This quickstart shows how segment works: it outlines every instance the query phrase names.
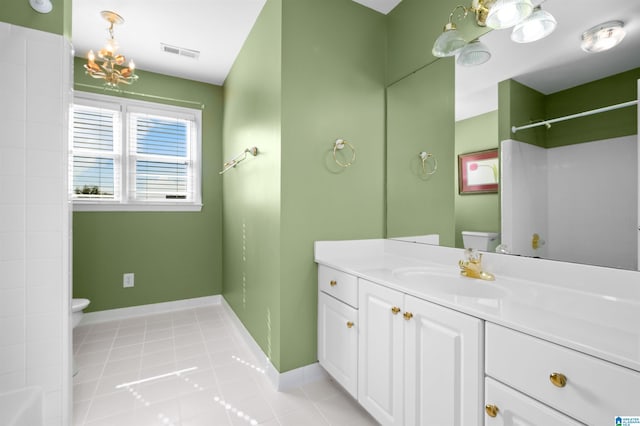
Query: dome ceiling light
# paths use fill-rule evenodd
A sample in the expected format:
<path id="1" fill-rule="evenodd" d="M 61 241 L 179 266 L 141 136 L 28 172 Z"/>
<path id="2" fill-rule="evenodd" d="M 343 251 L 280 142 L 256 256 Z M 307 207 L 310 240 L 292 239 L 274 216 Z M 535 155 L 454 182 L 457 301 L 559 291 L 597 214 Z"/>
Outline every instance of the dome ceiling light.
<path id="1" fill-rule="evenodd" d="M 626 34 L 624 28 L 624 23 L 621 21 L 609 21 L 591 28 L 584 32 L 581 37 L 581 47 L 585 52 L 594 53 L 605 51 L 614 47 L 620 43 L 624 38 Z"/>

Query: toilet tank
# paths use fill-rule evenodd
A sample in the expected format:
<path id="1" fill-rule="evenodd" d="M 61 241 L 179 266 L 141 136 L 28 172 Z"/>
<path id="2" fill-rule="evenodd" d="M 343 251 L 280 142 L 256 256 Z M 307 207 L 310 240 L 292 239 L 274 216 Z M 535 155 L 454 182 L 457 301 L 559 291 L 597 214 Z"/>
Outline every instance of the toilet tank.
<path id="1" fill-rule="evenodd" d="M 484 251 L 488 251 L 493 252 L 500 243 L 500 234 L 493 232 L 482 232 L 466 231 L 462 231 L 462 236 L 463 240 L 464 248 L 470 248 L 479 250 Z"/>

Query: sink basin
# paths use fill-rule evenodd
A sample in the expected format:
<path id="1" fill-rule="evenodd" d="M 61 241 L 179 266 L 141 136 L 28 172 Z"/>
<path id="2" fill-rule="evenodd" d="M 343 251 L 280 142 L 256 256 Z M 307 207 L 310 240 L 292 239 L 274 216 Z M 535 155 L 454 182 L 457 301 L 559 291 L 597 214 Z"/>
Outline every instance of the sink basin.
<path id="1" fill-rule="evenodd" d="M 458 270 L 453 268 L 447 268 L 436 266 L 426 266 L 422 267 L 400 268 L 393 271 L 393 275 L 404 282 L 420 285 L 431 290 L 443 293 L 451 294 L 460 297 L 466 297 L 478 299 L 500 299 L 507 295 L 507 291 L 497 285 L 492 281 L 486 281 L 464 277 L 460 275 Z"/>

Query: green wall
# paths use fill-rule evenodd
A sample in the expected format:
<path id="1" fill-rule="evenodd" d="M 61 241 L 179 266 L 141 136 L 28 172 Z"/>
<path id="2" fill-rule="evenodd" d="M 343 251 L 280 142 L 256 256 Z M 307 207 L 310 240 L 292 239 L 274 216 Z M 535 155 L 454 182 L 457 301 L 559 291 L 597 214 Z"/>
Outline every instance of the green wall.
<path id="1" fill-rule="evenodd" d="M 349 0 L 268 0 L 225 84 L 225 156 L 255 144 L 264 153 L 224 175 L 224 296 L 278 370 L 283 372 L 317 361 L 317 272 L 313 259 L 313 241 L 327 239 L 382 237 L 384 220 L 384 111 L 385 17 Z M 337 166 L 332 157 L 332 145 L 337 138 L 344 138 L 357 149 L 357 161 L 346 170 Z"/>
<path id="2" fill-rule="evenodd" d="M 138 71 L 140 79 L 126 90 L 138 93 L 194 101 L 206 105 L 202 111 L 202 150 L 203 156 L 202 185 L 203 207 L 201 212 L 74 212 L 73 217 L 73 296 L 87 298 L 92 301 L 87 311 L 96 311 L 220 294 L 222 289 L 222 246 L 221 177 L 217 174 L 221 164 L 222 106 L 222 87 L 142 71 Z M 85 75 L 83 68 L 84 59 L 76 57 L 74 79 L 77 90 L 114 95 L 113 91 L 104 91 L 95 80 Z M 135 287 L 122 288 L 122 273 L 135 272 Z M 142 96 L 120 95 L 124 97 L 163 102 Z M 94 91 L 78 84 L 98 86 Z M 166 102 L 181 106 L 194 106 L 176 102 Z"/>
<path id="3" fill-rule="evenodd" d="M 459 195 L 458 190 L 458 175 L 456 167 L 455 180 L 455 247 L 464 248 L 461 231 L 470 231 L 500 232 L 500 217 L 499 194 L 473 194 Z M 481 115 L 456 122 L 455 127 L 455 158 L 461 154 L 498 148 L 498 111 L 493 111 Z"/>
<path id="4" fill-rule="evenodd" d="M 383 236 L 384 216 L 384 97 L 386 36 L 384 16 L 351 1 L 337 0 L 285 0 L 283 4 L 282 130 L 281 237 L 281 293 L 282 337 L 281 366 L 284 371 L 314 362 L 317 358 L 317 270 L 313 261 L 313 244 L 314 240 L 379 238 Z M 332 157 L 333 144 L 337 138 L 344 138 L 357 150 L 356 162 L 346 170 L 336 165 Z"/>
<path id="5" fill-rule="evenodd" d="M 52 0 L 53 8 L 51 12 L 46 14 L 38 13 L 32 8 L 27 0 L 2 0 L 2 4 L 0 8 L 0 22 L 5 22 L 11 24 L 66 36 L 67 39 L 71 39 L 71 6 L 72 0 Z"/>

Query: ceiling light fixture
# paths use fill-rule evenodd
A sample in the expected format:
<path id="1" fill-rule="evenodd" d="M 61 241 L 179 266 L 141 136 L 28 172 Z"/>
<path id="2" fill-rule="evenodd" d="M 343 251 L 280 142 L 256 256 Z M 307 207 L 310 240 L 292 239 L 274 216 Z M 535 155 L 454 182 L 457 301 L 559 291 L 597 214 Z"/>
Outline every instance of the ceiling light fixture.
<path id="1" fill-rule="evenodd" d="M 457 59 L 457 64 L 463 66 L 475 66 L 483 64 L 488 61 L 491 57 L 490 51 L 486 45 L 477 39 L 475 39 L 467 44 L 466 46 L 459 51 Z"/>
<path id="2" fill-rule="evenodd" d="M 120 24 L 124 23 L 124 19 L 116 13 L 111 11 L 102 11 L 101 16 L 110 23 L 108 30 L 110 36 L 105 47 L 98 52 L 98 56 L 100 63 L 97 63 L 95 55 L 92 49 L 88 54 L 88 60 L 84 67 L 89 75 L 94 78 L 105 80 L 105 86 L 116 87 L 121 83 L 130 84 L 136 81 L 138 77 L 135 73 L 135 64 L 131 59 L 127 66 L 123 66 L 126 60 L 124 56 L 116 53 L 118 46 L 113 34 L 113 30 L 114 24 Z"/>
<path id="3" fill-rule="evenodd" d="M 624 23 L 621 21 L 609 21 L 591 28 L 584 32 L 581 37 L 581 47 L 585 52 L 594 53 L 605 51 L 614 47 L 622 41 L 626 34 L 624 28 Z"/>
<path id="4" fill-rule="evenodd" d="M 458 18 L 460 20 L 464 19 L 467 15 L 468 9 L 462 6 L 456 6 L 450 14 L 448 21 L 443 30 L 443 33 L 435 40 L 432 50 L 432 54 L 437 57 L 447 57 L 455 55 L 461 49 L 467 45 L 467 41 L 461 36 L 456 26 L 452 21 L 455 13 L 459 9 L 463 9 L 463 16 Z"/>
<path id="5" fill-rule="evenodd" d="M 526 19 L 515 26 L 511 35 L 511 40 L 518 43 L 527 43 L 536 41 L 546 37 L 554 31 L 557 25 L 557 21 L 549 12 L 542 10 L 542 6 L 536 6 L 532 14 Z"/>

